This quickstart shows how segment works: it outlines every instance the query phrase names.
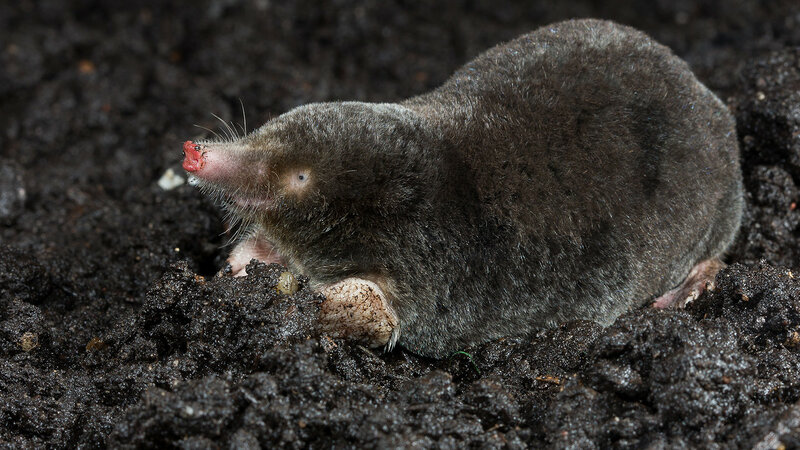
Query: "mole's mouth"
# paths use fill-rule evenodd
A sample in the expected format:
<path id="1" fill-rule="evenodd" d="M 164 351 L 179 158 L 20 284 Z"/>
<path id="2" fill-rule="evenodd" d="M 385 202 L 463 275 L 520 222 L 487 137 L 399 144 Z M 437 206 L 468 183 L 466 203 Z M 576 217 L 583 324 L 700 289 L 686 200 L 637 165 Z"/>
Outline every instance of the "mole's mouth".
<path id="1" fill-rule="evenodd" d="M 275 203 L 273 196 L 265 195 L 257 196 L 251 195 L 235 194 L 230 196 L 230 202 L 240 208 L 251 210 L 260 210 L 269 209 L 273 207 Z"/>

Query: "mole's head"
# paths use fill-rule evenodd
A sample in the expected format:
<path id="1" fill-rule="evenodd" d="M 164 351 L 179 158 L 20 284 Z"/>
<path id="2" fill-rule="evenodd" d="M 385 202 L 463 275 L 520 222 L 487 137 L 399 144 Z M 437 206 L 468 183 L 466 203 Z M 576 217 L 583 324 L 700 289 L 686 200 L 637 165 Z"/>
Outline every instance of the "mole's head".
<path id="1" fill-rule="evenodd" d="M 312 104 L 297 108 L 274 119 L 244 138 L 227 142 L 185 142 L 184 147 L 185 158 L 183 166 L 195 179 L 200 188 L 217 197 L 234 216 L 268 225 L 327 227 L 348 215 L 365 219 L 405 214 L 427 200 L 429 188 L 438 176 L 437 156 L 430 133 L 415 113 L 399 105 L 347 102 Z"/>

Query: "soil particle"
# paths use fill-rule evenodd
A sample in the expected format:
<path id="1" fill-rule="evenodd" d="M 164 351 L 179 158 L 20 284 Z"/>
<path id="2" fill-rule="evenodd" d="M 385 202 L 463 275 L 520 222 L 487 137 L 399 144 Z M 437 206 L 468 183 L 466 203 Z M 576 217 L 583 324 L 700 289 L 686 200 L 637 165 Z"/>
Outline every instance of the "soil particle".
<path id="1" fill-rule="evenodd" d="M 389 2 L 336 2 L 322 7 L 311 1 L 98 2 L 42 0 L 0 4 L 0 270 L 0 445 L 15 447 L 276 447 L 745 448 L 798 448 L 800 442 L 800 258 L 798 241 L 800 164 L 800 8 L 796 1 L 600 2 L 444 2 L 433 15 L 428 6 Z M 421 93 L 441 83 L 460 64 L 493 45 L 551 21 L 584 16 L 611 18 L 641 28 L 674 49 L 734 109 L 742 147 L 747 206 L 743 228 L 714 289 L 683 310 L 636 309 L 605 329 L 589 322 L 574 322 L 464 350 L 440 361 L 428 360 L 400 350 L 384 353 L 320 335 L 314 327 L 321 297 L 311 292 L 302 273 L 280 294 L 275 287 L 289 279 L 282 266 L 251 264 L 246 278 L 214 275 L 222 268 L 230 233 L 217 208 L 186 184 L 165 192 L 156 182 L 169 169 L 180 171 L 180 142 L 210 135 L 200 127 L 219 129 L 210 112 L 239 122 L 240 98 L 250 124 L 259 123 L 302 103 L 339 99 L 390 101 Z"/>

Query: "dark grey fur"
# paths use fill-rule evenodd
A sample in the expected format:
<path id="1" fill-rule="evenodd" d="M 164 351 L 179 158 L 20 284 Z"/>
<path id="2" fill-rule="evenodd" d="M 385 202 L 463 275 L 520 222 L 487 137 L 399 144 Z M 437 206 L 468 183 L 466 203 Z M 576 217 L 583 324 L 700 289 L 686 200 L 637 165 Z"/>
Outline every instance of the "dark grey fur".
<path id="1" fill-rule="evenodd" d="M 398 104 L 327 103 L 302 106 L 271 121 L 242 141 L 248 145 L 242 188 L 274 197 L 278 203 L 274 214 L 251 214 L 290 265 L 321 285 L 353 276 L 380 281 L 399 317 L 399 343 L 414 352 L 440 357 L 469 345 L 575 319 L 590 319 L 606 325 L 632 306 L 641 305 L 680 283 L 696 262 L 721 255 L 733 239 L 741 219 L 742 189 L 734 122 L 725 105 L 695 79 L 686 63 L 639 31 L 602 20 L 574 20 L 547 26 L 490 50 L 459 69 L 441 88 Z M 257 181 L 247 167 L 262 165 L 276 175 L 298 165 L 312 168 L 312 192 L 298 199 Z"/>

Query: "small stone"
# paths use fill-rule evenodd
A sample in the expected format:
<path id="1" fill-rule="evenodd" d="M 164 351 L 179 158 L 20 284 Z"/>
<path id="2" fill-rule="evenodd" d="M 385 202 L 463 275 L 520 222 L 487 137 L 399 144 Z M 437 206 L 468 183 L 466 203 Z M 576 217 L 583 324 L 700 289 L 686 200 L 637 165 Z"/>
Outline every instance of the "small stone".
<path id="1" fill-rule="evenodd" d="M 276 289 L 280 293 L 286 295 L 291 295 L 297 292 L 298 288 L 299 288 L 297 279 L 290 271 L 285 271 L 280 274 Z"/>
<path id="2" fill-rule="evenodd" d="M 792 331 L 789 335 L 785 343 L 787 347 L 791 347 L 792 348 L 797 347 L 800 343 L 800 332 L 796 331 Z"/>
<path id="3" fill-rule="evenodd" d="M 30 332 L 24 332 L 20 340 L 19 344 L 23 351 L 27 353 L 33 350 L 38 347 L 39 343 L 39 339 L 38 334 Z"/>
<path id="4" fill-rule="evenodd" d="M 185 179 L 181 176 L 175 173 L 175 172 L 172 168 L 168 168 L 158 181 L 158 184 L 163 190 L 168 191 L 180 186 L 185 183 Z"/>
<path id="5" fill-rule="evenodd" d="M 83 74 L 89 74 L 94 73 L 96 68 L 94 63 L 90 60 L 86 59 L 83 59 L 79 61 L 78 67 L 79 71 Z"/>
<path id="6" fill-rule="evenodd" d="M 86 347 L 86 351 L 98 351 L 103 349 L 107 347 L 107 344 L 99 338 L 98 337 L 94 337 L 87 343 Z"/>

